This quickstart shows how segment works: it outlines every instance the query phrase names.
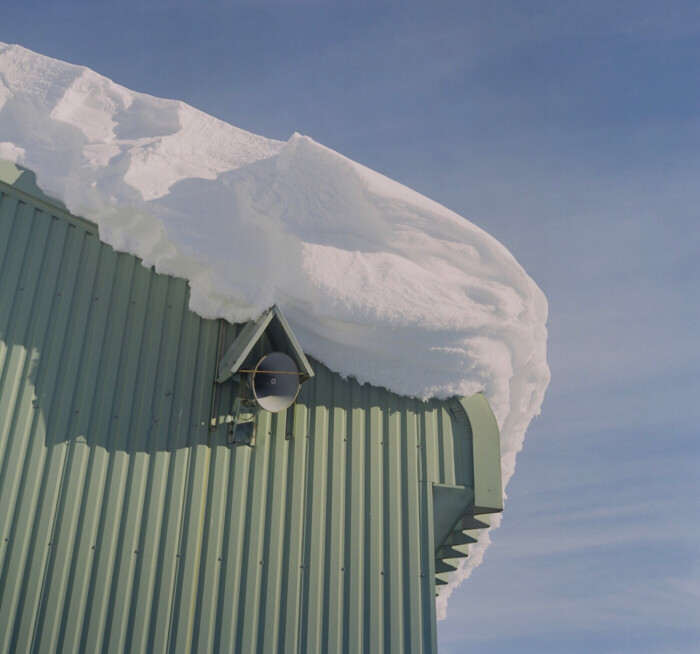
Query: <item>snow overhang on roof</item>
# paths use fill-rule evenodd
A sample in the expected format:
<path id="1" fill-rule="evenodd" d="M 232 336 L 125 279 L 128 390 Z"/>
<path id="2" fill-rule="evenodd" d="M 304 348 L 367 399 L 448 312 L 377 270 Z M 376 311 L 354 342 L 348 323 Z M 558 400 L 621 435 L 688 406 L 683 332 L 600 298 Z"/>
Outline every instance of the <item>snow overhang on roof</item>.
<path id="1" fill-rule="evenodd" d="M 140 258 L 145 266 L 190 282 L 190 308 L 205 319 L 222 318 L 234 325 L 256 320 L 273 304 L 282 306 L 302 350 L 338 374 L 409 397 L 445 399 L 484 391 L 502 431 L 503 484 L 511 477 L 528 423 L 539 412 L 549 380 L 546 352 L 547 302 L 542 292 L 503 245 L 468 220 L 412 190 L 297 133 L 284 143 L 249 133 L 207 115 L 183 103 L 135 93 L 85 68 L 47 58 L 15 45 L 0 44 L 0 157 L 32 169 L 43 192 L 97 225 L 101 241 Z"/>

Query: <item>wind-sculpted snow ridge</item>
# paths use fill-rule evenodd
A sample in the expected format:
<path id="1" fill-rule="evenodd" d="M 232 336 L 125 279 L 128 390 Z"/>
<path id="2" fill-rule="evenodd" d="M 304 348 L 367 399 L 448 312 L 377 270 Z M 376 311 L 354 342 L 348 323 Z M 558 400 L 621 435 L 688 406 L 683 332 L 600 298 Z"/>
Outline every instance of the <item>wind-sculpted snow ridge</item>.
<path id="1" fill-rule="evenodd" d="M 296 133 L 285 143 L 250 134 L 181 103 L 132 92 L 88 69 L 50 59 L 17 46 L 0 45 L 0 156 L 33 170 L 42 191 L 63 201 L 70 211 L 96 222 L 102 241 L 142 258 L 145 266 L 190 280 L 192 310 L 204 317 L 240 322 L 254 318 L 275 302 L 281 306 L 304 350 L 341 374 L 407 395 L 430 399 L 485 391 L 501 427 L 504 483 L 510 478 L 528 423 L 539 411 L 550 376 L 545 357 L 547 304 L 544 295 L 505 248 L 481 229 L 435 202 Z"/>

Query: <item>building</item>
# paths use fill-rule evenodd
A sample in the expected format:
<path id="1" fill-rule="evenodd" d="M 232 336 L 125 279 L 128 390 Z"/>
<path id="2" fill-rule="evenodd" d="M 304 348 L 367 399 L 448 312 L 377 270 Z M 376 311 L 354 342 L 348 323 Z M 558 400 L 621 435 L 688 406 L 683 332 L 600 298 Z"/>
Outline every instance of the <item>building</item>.
<path id="1" fill-rule="evenodd" d="M 99 240 L 95 225 L 70 213 L 39 191 L 30 172 L 0 161 L 0 652 L 194 651 L 199 652 L 434 652 L 436 648 L 435 590 L 488 523 L 488 514 L 502 510 L 499 433 L 484 395 L 425 402 L 343 378 L 309 357 L 311 375 L 288 410 L 257 413 L 255 437 L 249 444 L 234 442 L 233 409 L 244 385 L 221 373 L 222 361 L 245 329 L 260 354 L 280 345 L 280 321 L 255 328 L 202 319 L 188 309 L 188 282 L 146 270 L 135 256 L 117 252 Z"/>

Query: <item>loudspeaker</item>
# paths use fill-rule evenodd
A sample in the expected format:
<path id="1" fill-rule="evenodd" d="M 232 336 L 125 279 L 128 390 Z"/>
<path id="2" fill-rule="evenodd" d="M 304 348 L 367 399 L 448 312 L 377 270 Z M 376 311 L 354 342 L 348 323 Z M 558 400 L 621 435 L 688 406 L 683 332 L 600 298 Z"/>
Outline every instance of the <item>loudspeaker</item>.
<path id="1" fill-rule="evenodd" d="M 272 412 L 279 412 L 289 407 L 296 399 L 300 386 L 300 377 L 298 369 L 293 359 L 282 352 L 272 352 L 263 357 L 252 372 L 248 374 L 248 383 L 252 389 L 256 400 L 263 409 Z"/>

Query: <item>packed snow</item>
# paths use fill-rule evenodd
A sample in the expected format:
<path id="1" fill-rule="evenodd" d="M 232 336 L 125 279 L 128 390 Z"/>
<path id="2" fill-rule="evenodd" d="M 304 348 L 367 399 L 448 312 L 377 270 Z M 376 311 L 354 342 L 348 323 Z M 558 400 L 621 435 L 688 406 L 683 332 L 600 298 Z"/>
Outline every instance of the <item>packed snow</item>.
<path id="1" fill-rule="evenodd" d="M 504 485 L 511 478 L 527 425 L 540 408 L 549 379 L 546 352 L 547 303 L 544 295 L 504 246 L 471 222 L 431 200 L 297 133 L 285 143 L 254 135 L 213 118 L 185 104 L 133 92 L 88 69 L 47 58 L 18 46 L 0 44 L 0 157 L 33 170 L 43 191 L 98 225 L 100 238 L 118 250 L 130 252 L 158 271 L 187 279 L 191 287 L 191 309 L 204 317 L 240 322 L 254 318 L 278 302 L 304 350 L 337 372 L 408 396 L 443 398 L 485 391 L 501 427 Z M 477 550 L 456 578 L 465 577 L 480 555 Z"/>

